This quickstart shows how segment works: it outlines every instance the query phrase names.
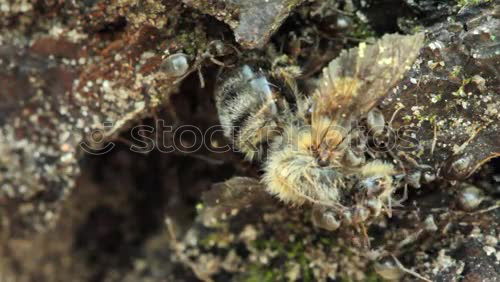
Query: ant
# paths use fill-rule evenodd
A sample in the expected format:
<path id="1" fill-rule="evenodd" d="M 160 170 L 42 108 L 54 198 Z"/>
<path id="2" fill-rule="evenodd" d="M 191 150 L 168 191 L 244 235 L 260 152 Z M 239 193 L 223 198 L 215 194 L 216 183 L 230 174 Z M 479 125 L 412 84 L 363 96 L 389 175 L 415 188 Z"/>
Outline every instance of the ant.
<path id="1" fill-rule="evenodd" d="M 203 64 L 206 60 L 210 60 L 212 63 L 222 67 L 233 67 L 235 64 L 227 64 L 216 58 L 226 56 L 234 53 L 241 54 L 239 50 L 235 46 L 228 44 L 223 43 L 221 40 L 214 40 L 209 43 L 205 49 L 201 54 L 197 55 L 191 68 L 182 75 L 176 79 L 174 83 L 178 83 L 194 71 L 197 70 L 200 82 L 201 89 L 205 87 L 205 82 L 201 70 Z"/>

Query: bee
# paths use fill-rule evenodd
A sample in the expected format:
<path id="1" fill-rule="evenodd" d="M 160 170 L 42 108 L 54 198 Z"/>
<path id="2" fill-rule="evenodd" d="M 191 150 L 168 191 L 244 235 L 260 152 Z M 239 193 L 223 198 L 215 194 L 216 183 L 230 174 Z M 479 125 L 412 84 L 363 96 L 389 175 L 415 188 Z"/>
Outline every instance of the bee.
<path id="1" fill-rule="evenodd" d="M 226 137 L 230 139 L 233 143 L 245 156 L 249 160 L 263 160 L 271 141 L 282 133 L 282 127 L 297 115 L 296 110 L 297 100 L 300 98 L 293 80 L 289 79 L 282 79 L 286 82 L 276 80 L 271 83 L 267 76 L 261 71 L 256 72 L 248 65 L 244 65 L 227 74 L 215 88 L 215 99 L 220 122 Z M 279 92 L 272 88 L 277 85 L 281 85 Z M 275 75 L 284 78 L 284 74 L 283 73 Z"/>
<path id="2" fill-rule="evenodd" d="M 401 172 L 382 154 L 368 154 L 366 149 L 369 139 L 367 131 L 377 134 L 383 134 L 386 123 L 384 116 L 376 106 L 411 67 L 424 43 L 423 34 L 405 36 L 393 34 L 384 36 L 373 44 L 361 43 L 358 47 L 344 51 L 324 68 L 315 90 L 309 96 L 301 96 L 289 79 L 284 83 L 290 85 L 291 94 L 281 88 L 273 87 L 264 74 L 255 72 L 246 64 L 223 80 L 217 88 L 215 98 L 221 124 L 225 129 L 225 135 L 233 140 L 234 146 L 240 149 L 248 159 L 256 159 L 262 162 L 263 174 L 261 182 L 265 190 L 285 203 L 297 206 L 309 204 L 313 207 L 313 224 L 332 231 L 343 225 L 360 225 L 378 216 L 384 211 L 390 215 L 393 204 L 392 194 L 400 185 Z M 362 123 L 367 124 L 366 128 L 357 126 Z"/>

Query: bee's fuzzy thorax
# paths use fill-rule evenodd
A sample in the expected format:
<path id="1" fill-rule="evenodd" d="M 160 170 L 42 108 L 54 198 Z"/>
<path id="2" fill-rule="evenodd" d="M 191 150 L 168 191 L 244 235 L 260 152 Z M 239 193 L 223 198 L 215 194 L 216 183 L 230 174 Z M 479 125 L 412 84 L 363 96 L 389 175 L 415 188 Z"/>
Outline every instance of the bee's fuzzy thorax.
<path id="1" fill-rule="evenodd" d="M 368 177 L 380 175 L 384 175 L 391 176 L 396 174 L 396 172 L 393 165 L 379 160 L 375 160 L 365 164 L 361 169 L 361 175 L 365 177 Z"/>
<path id="2" fill-rule="evenodd" d="M 264 172 L 263 181 L 268 192 L 276 196 L 285 203 L 290 203 L 298 205 L 302 205 L 306 202 L 321 203 L 336 202 L 339 198 L 339 191 L 338 186 L 341 186 L 341 180 L 338 173 L 330 167 L 321 166 L 309 148 L 311 143 L 310 133 L 289 127 L 288 133 L 294 132 L 299 140 L 298 144 L 291 144 L 283 140 L 276 140 L 264 165 Z"/>

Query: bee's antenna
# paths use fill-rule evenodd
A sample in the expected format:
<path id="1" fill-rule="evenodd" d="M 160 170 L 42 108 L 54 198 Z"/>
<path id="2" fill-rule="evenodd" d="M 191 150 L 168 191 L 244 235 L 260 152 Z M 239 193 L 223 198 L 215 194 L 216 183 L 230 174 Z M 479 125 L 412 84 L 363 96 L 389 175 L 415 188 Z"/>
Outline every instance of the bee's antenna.
<path id="1" fill-rule="evenodd" d="M 319 145 L 322 145 L 327 134 L 330 128 L 334 121 L 333 120 L 332 118 L 331 120 L 323 135 L 319 144 L 318 145 L 319 148 Z"/>

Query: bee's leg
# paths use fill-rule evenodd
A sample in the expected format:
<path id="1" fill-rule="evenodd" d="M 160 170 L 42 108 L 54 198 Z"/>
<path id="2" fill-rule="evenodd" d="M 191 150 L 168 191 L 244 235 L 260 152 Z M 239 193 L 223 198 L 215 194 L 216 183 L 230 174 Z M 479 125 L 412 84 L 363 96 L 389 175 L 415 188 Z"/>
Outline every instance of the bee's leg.
<path id="1" fill-rule="evenodd" d="M 394 206 L 403 207 L 405 206 L 402 203 L 408 199 L 408 186 L 406 183 L 404 186 L 404 190 L 402 198 L 399 199 L 395 201 Z"/>
<path id="2" fill-rule="evenodd" d="M 392 197 L 390 196 L 381 204 L 383 205 L 383 209 L 388 217 L 391 218 L 392 216 Z"/>
<path id="3" fill-rule="evenodd" d="M 416 171 L 410 173 L 406 173 L 408 174 L 404 176 L 403 180 L 405 184 L 405 185 L 409 185 L 414 188 L 419 189 L 421 186 L 421 182 L 422 174 L 420 170 L 416 170 Z"/>
<path id="4" fill-rule="evenodd" d="M 323 206 L 318 205 L 314 205 L 312 209 L 312 221 L 314 225 L 320 228 L 325 229 L 330 231 L 334 231 L 340 227 L 340 223 L 341 222 L 336 219 L 336 213 L 332 209 L 326 208 Z"/>
<path id="5" fill-rule="evenodd" d="M 375 197 L 366 201 L 365 205 L 370 210 L 372 218 L 373 217 L 378 217 L 382 211 L 382 208 L 383 204 L 381 200 Z"/>
<path id="6" fill-rule="evenodd" d="M 352 217 L 352 222 L 355 224 L 361 224 L 368 220 L 368 217 L 369 219 L 371 213 L 368 207 L 366 207 L 362 205 L 357 205 L 357 206 L 353 208 Z"/>
<path id="7" fill-rule="evenodd" d="M 406 173 L 407 170 L 403 162 L 398 155 L 391 151 L 388 152 L 388 153 L 391 157 L 391 158 L 397 162 L 400 169 L 403 173 Z"/>
<path id="8" fill-rule="evenodd" d="M 364 242 L 364 246 L 370 249 L 371 247 L 370 239 L 368 234 L 367 229 L 364 223 L 360 223 L 359 225 L 361 230 L 361 233 L 363 237 Z"/>
<path id="9" fill-rule="evenodd" d="M 357 154 L 350 148 L 346 150 L 344 154 L 343 159 L 348 166 L 355 167 L 365 163 L 366 160 L 364 154 Z"/>

